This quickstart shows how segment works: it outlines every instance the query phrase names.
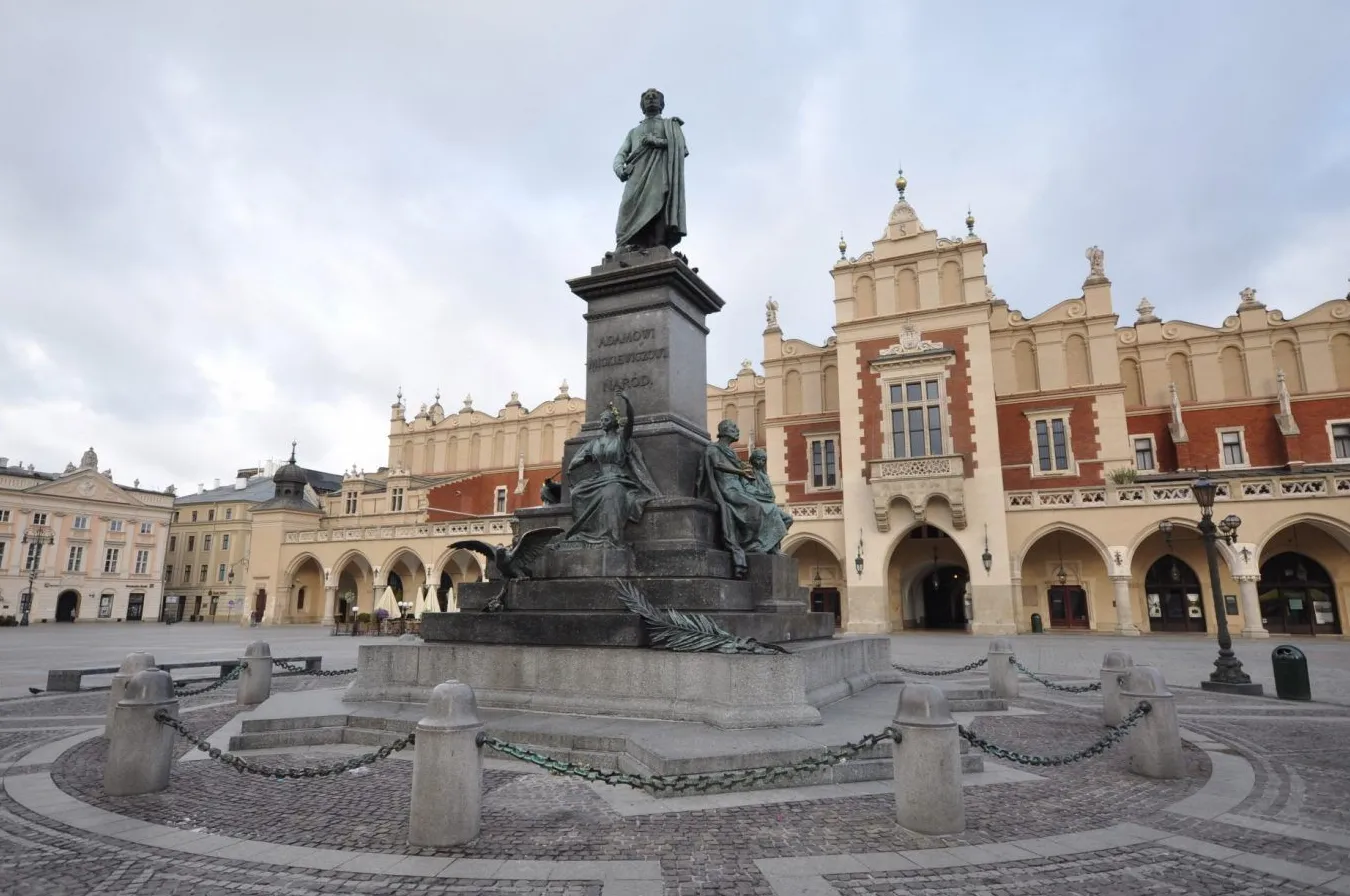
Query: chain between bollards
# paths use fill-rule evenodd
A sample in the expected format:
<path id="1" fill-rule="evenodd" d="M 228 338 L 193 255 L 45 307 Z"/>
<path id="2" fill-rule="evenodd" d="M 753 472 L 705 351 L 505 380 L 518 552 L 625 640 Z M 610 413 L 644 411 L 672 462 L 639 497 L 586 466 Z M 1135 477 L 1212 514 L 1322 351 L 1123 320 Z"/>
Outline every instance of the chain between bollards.
<path id="1" fill-rule="evenodd" d="M 217 689 L 238 678 L 242 671 L 243 664 L 235 666 L 230 672 L 222 676 L 213 682 L 195 690 L 180 690 L 176 684 L 174 692 L 174 697 L 185 697 L 201 695 Z"/>
<path id="2" fill-rule="evenodd" d="M 625 785 L 652 793 L 671 791 L 681 793 L 691 791 L 702 793 L 744 784 L 759 784 L 844 763 L 865 750 L 877 745 L 900 740 L 901 733 L 891 725 L 879 732 L 865 736 L 860 740 L 789 765 L 696 774 L 656 775 L 637 775 L 599 769 L 583 764 L 560 759 L 481 733 L 477 737 L 478 744 L 512 757 L 531 763 L 552 773 L 615 785 Z"/>
<path id="3" fill-rule="evenodd" d="M 1028 669 L 1014 657 L 1010 657 L 1010 660 L 1020 672 L 1026 675 L 1034 681 L 1048 688 L 1069 693 L 1085 693 L 1101 690 L 1102 686 L 1100 681 L 1080 686 L 1059 684 L 1049 680 Z"/>
<path id="4" fill-rule="evenodd" d="M 1122 721 L 1120 725 L 1110 728 L 1104 736 L 1088 747 L 1068 755 L 1045 757 L 1010 750 L 991 743 L 963 726 L 958 727 L 959 734 L 974 747 L 992 756 L 1019 764 L 1038 767 L 1050 767 L 1066 765 L 1102 754 L 1121 741 L 1131 728 L 1153 710 L 1149 701 L 1142 701 Z"/>
<path id="5" fill-rule="evenodd" d="M 352 667 L 348 669 L 328 670 L 309 670 L 303 665 L 290 663 L 280 660 L 273 660 L 273 664 L 282 668 L 288 672 L 317 677 L 334 677 L 352 674 L 358 671 L 358 667 Z"/>
<path id="6" fill-rule="evenodd" d="M 207 753 L 209 757 L 233 768 L 238 772 L 279 779 L 320 778 L 339 774 L 372 764 L 415 744 L 415 731 L 370 753 L 327 766 L 294 768 L 265 766 L 253 763 L 244 758 L 210 745 L 208 741 L 187 729 L 182 722 L 172 717 L 164 710 L 159 710 L 153 715 L 156 721 L 172 729 L 197 749 Z"/>
<path id="7" fill-rule="evenodd" d="M 963 673 L 979 668 L 987 663 L 988 658 L 984 657 L 963 666 L 947 670 L 927 669 L 922 669 L 907 667 L 897 663 L 892 663 L 893 668 L 906 673 L 920 676 L 939 677 Z"/>

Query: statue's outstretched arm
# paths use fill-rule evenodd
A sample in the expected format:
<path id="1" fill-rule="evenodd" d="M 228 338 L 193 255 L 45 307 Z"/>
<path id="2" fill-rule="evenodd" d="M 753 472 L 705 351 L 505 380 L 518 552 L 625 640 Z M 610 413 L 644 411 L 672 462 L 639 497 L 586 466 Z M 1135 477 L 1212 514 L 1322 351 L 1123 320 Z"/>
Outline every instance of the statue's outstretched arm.
<path id="1" fill-rule="evenodd" d="M 625 391 L 620 391 L 617 396 L 624 402 L 625 410 L 625 418 L 623 434 L 623 440 L 626 445 L 631 439 L 633 434 L 635 414 L 630 400 Z"/>

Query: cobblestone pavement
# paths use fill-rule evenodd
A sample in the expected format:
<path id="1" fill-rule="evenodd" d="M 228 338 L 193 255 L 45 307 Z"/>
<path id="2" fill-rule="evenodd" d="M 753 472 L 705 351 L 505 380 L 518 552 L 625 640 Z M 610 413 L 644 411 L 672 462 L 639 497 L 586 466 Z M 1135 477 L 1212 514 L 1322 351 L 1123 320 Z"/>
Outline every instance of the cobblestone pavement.
<path id="1" fill-rule="evenodd" d="M 0 797 L 0 896 L 64 894 L 193 894 L 480 893 L 614 896 L 946 894 L 1012 896 L 1350 893 L 1350 760 L 1342 746 L 1350 736 L 1350 710 L 1325 704 L 1291 704 L 1178 690 L 1182 726 L 1201 742 L 1186 749 L 1187 776 L 1181 781 L 1153 781 L 1130 774 L 1123 750 L 1063 768 L 1034 769 L 1040 780 L 966 788 L 967 831 L 960 836 L 924 837 L 897 827 L 890 794 L 872 793 L 621 816 L 590 784 L 536 773 L 525 766 L 494 763 L 484 773 L 483 835 L 462 849 L 434 850 L 406 846 L 411 764 L 404 753 L 356 774 L 299 781 L 259 779 L 209 761 L 176 764 L 168 792 L 115 799 L 100 791 L 106 741 L 99 735 L 63 746 L 58 741 L 101 727 L 104 694 L 10 700 L 0 714 L 0 764 L 7 790 Z M 1067 753 L 1100 737 L 1099 696 L 1054 693 L 1024 681 L 1016 706 L 1029 714 L 978 716 L 972 727 L 998 745 L 1040 754 Z M 234 716 L 233 688 L 183 701 L 182 720 L 195 732 L 210 733 Z M 345 758 L 319 747 L 267 754 L 267 765 L 315 765 Z M 80 826 L 63 802 L 132 819 L 123 823 Z M 278 679 L 277 688 L 333 687 L 333 679 Z M 143 822 L 169 829 L 128 841 L 117 834 Z M 52 795 L 39 803 L 24 795 L 46 780 Z M 201 854 L 192 847 L 209 839 L 216 854 Z M 44 763 L 24 758 L 46 744 Z"/>

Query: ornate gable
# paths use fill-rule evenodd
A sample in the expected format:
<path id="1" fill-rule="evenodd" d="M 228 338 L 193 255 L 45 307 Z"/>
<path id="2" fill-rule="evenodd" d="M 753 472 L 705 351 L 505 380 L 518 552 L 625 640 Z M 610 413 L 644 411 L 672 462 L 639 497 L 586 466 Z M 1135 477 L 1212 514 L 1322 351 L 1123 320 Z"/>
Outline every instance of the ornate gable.
<path id="1" fill-rule="evenodd" d="M 143 503 L 98 473 L 92 470 L 81 469 L 75 473 L 55 481 L 42 484 L 30 490 L 30 494 L 37 494 L 136 507 L 146 506 Z"/>

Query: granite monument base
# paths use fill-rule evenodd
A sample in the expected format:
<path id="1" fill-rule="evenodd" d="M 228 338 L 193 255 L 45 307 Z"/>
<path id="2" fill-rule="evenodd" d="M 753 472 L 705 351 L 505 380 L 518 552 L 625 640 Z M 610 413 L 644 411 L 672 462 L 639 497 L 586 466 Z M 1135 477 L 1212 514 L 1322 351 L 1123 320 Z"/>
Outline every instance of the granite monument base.
<path id="1" fill-rule="evenodd" d="M 344 695 L 344 702 L 388 701 L 401 703 L 426 701 L 436 684 L 453 679 L 473 686 L 479 706 L 572 714 L 702 722 L 721 728 L 754 728 L 820 724 L 820 707 L 881 683 L 901 680 L 890 664 L 889 637 L 849 637 L 790 645 L 781 655 L 738 655 L 588 647 L 463 643 L 401 643 L 361 645 L 356 677 Z"/>

